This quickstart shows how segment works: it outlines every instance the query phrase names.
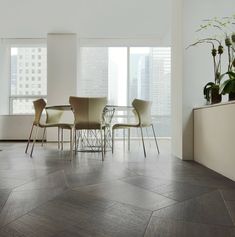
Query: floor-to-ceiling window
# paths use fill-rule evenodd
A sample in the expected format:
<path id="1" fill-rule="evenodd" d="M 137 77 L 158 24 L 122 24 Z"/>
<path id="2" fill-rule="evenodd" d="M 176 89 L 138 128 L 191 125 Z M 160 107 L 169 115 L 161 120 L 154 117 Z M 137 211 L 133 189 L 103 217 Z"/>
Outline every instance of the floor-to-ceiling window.
<path id="1" fill-rule="evenodd" d="M 27 114 L 34 113 L 33 105 L 32 101 L 36 99 L 41 97 L 46 98 L 47 90 L 47 51 L 46 46 L 33 45 L 22 45 L 20 46 L 14 46 L 10 47 L 10 99 L 9 97 L 10 114 Z"/>
<path id="2" fill-rule="evenodd" d="M 136 98 L 153 101 L 152 108 L 153 121 L 159 137 L 171 137 L 170 121 L 171 117 L 170 99 L 171 55 L 171 51 L 170 47 L 82 47 L 80 60 L 81 64 L 80 79 L 78 85 L 78 94 L 81 96 L 107 96 L 108 98 L 109 104 L 120 105 L 131 105 L 132 100 Z"/>

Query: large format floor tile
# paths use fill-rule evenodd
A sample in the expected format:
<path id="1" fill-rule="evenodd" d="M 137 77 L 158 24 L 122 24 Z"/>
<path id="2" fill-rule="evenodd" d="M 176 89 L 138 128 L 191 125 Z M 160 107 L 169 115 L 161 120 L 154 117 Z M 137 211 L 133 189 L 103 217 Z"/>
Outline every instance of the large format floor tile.
<path id="1" fill-rule="evenodd" d="M 152 191 L 158 188 L 159 187 L 164 186 L 170 184 L 171 184 L 172 181 L 171 180 L 167 180 L 159 178 L 153 178 L 139 175 L 137 176 L 130 177 L 126 178 L 123 178 L 122 181 L 123 181 L 130 184 L 147 190 Z"/>
<path id="2" fill-rule="evenodd" d="M 0 189 L 0 211 L 1 209 L 5 204 L 10 194 L 11 190 L 9 189 Z"/>
<path id="3" fill-rule="evenodd" d="M 208 193 L 198 197 L 164 208 L 158 211 L 154 212 L 153 216 L 160 217 L 166 219 L 172 219 L 182 221 L 186 221 L 204 224 L 210 224 L 228 226 L 233 226 L 233 224 L 223 199 L 219 191 L 214 191 L 209 193 Z"/>
<path id="4" fill-rule="evenodd" d="M 0 226 L 4 226 L 6 224 L 11 222 L 12 221 L 25 214 L 36 207 L 47 201 L 52 199 L 56 196 L 60 194 L 65 191 L 65 188 L 59 188 L 49 189 L 33 190 L 35 191 L 30 190 L 20 191 L 13 191 L 10 195 L 3 208 L 0 214 Z"/>
<path id="5" fill-rule="evenodd" d="M 146 141 L 147 159 L 144 158 L 141 143 L 132 140 L 130 152 L 125 145 L 123 149 L 123 143 L 116 141 L 114 155 L 109 150 L 105 156 L 105 161 L 101 162 L 101 153 L 78 153 L 73 160 L 69 162 L 70 150 L 61 151 L 57 150 L 56 144 L 48 144 L 43 147 L 36 143 L 33 159 L 24 153 L 26 143 L 1 143 L 0 162 L 0 237 L 73 237 L 77 236 L 88 237 L 120 237 L 147 237 L 151 236 L 162 237 L 221 237 L 235 237 L 235 183 L 228 179 L 194 162 L 185 162 L 171 156 L 169 143 L 162 140 L 159 144 L 161 152 L 158 156 L 153 142 Z"/>
<path id="6" fill-rule="evenodd" d="M 143 236 L 152 212 L 134 207 L 113 202 L 111 203 L 107 200 L 101 199 L 97 200 L 86 195 L 87 201 L 82 201 L 82 196 L 79 201 L 69 202 L 70 198 L 62 201 L 58 197 L 56 201 L 51 201 L 33 210 L 27 214 L 10 223 L 9 225 L 3 228 L 3 230 L 10 230 L 25 236 L 43 236 L 47 237 L 52 236 L 128 236 Z"/>
<path id="7" fill-rule="evenodd" d="M 163 195 L 174 200 L 181 201 L 185 200 L 190 199 L 208 192 L 215 190 L 215 188 L 196 185 L 180 182 L 175 182 L 173 181 L 169 184 L 163 185 L 153 190 L 155 192 Z"/>
<path id="8" fill-rule="evenodd" d="M 147 230 L 145 237 L 200 237 L 234 237 L 235 235 L 235 228 L 212 225 L 208 225 L 189 222 L 184 221 L 180 221 L 168 219 L 164 219 L 156 217 L 152 217 Z"/>
<path id="9" fill-rule="evenodd" d="M 174 200 L 170 199 L 156 193 L 138 187 L 127 183 L 122 181 L 116 181 L 112 182 L 104 183 L 96 185 L 91 185 L 86 187 L 82 187 L 77 189 L 76 190 L 80 192 L 85 192 L 91 194 L 95 196 L 101 197 L 119 202 L 121 203 L 128 204 L 142 208 L 144 208 L 150 210 L 156 210 L 166 206 L 174 204 L 175 202 Z"/>
<path id="10" fill-rule="evenodd" d="M 35 179 L 14 189 L 14 191 L 22 191 L 40 189 L 46 189 L 63 188 L 67 188 L 68 186 L 65 174 L 64 175 L 64 171 L 57 171 L 37 179 Z"/>
<path id="11" fill-rule="evenodd" d="M 130 184 L 162 195 L 169 198 L 177 201 L 181 201 L 189 199 L 203 194 L 215 190 L 215 188 L 196 185 L 188 184 L 190 183 L 181 182 L 177 182 L 170 180 L 166 180 L 157 178 L 153 178 L 142 176 L 136 176 L 128 178 L 127 178 L 121 180 Z"/>

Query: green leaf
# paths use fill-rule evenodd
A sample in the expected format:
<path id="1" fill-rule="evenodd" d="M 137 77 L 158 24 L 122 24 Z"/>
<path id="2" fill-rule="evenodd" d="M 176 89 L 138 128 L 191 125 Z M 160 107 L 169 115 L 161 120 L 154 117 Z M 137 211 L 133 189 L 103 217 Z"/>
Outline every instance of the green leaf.
<path id="1" fill-rule="evenodd" d="M 229 79 L 225 81 L 220 85 L 219 94 L 225 94 L 229 92 L 226 92 L 226 88 L 230 82 L 230 79 Z"/>
<path id="2" fill-rule="evenodd" d="M 220 94 L 223 93 L 221 94 L 226 94 L 231 92 L 235 92 L 235 79 L 229 79 L 227 80 L 221 84 L 219 92 Z"/>
<path id="3" fill-rule="evenodd" d="M 230 71 L 225 74 L 228 74 L 230 77 L 230 79 L 235 79 L 235 73 L 231 71 Z"/>
<path id="4" fill-rule="evenodd" d="M 232 82 L 231 80 L 230 92 L 235 92 L 235 80 L 233 80 Z"/>

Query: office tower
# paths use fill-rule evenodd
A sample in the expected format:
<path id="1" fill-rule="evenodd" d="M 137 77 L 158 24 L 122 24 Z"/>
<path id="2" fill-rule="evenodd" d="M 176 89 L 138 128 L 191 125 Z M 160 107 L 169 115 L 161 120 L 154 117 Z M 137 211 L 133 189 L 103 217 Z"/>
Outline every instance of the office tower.
<path id="1" fill-rule="evenodd" d="M 11 50 L 11 100 L 10 102 L 12 113 L 31 112 L 32 100 L 38 97 L 45 96 L 47 93 L 47 51 L 45 47 L 12 47 Z"/>

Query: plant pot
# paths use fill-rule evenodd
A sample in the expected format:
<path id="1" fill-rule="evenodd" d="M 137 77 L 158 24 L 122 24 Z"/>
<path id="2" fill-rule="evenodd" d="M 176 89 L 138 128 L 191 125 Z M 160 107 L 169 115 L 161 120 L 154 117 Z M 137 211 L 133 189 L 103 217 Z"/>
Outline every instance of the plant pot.
<path id="1" fill-rule="evenodd" d="M 228 100 L 230 101 L 235 100 L 235 92 L 230 92 L 229 95 Z"/>
<path id="2" fill-rule="evenodd" d="M 222 99 L 222 95 L 220 94 L 219 93 L 219 87 L 212 87 L 210 93 L 211 93 L 210 98 L 211 102 L 210 100 L 211 104 L 213 104 L 220 103 Z"/>

